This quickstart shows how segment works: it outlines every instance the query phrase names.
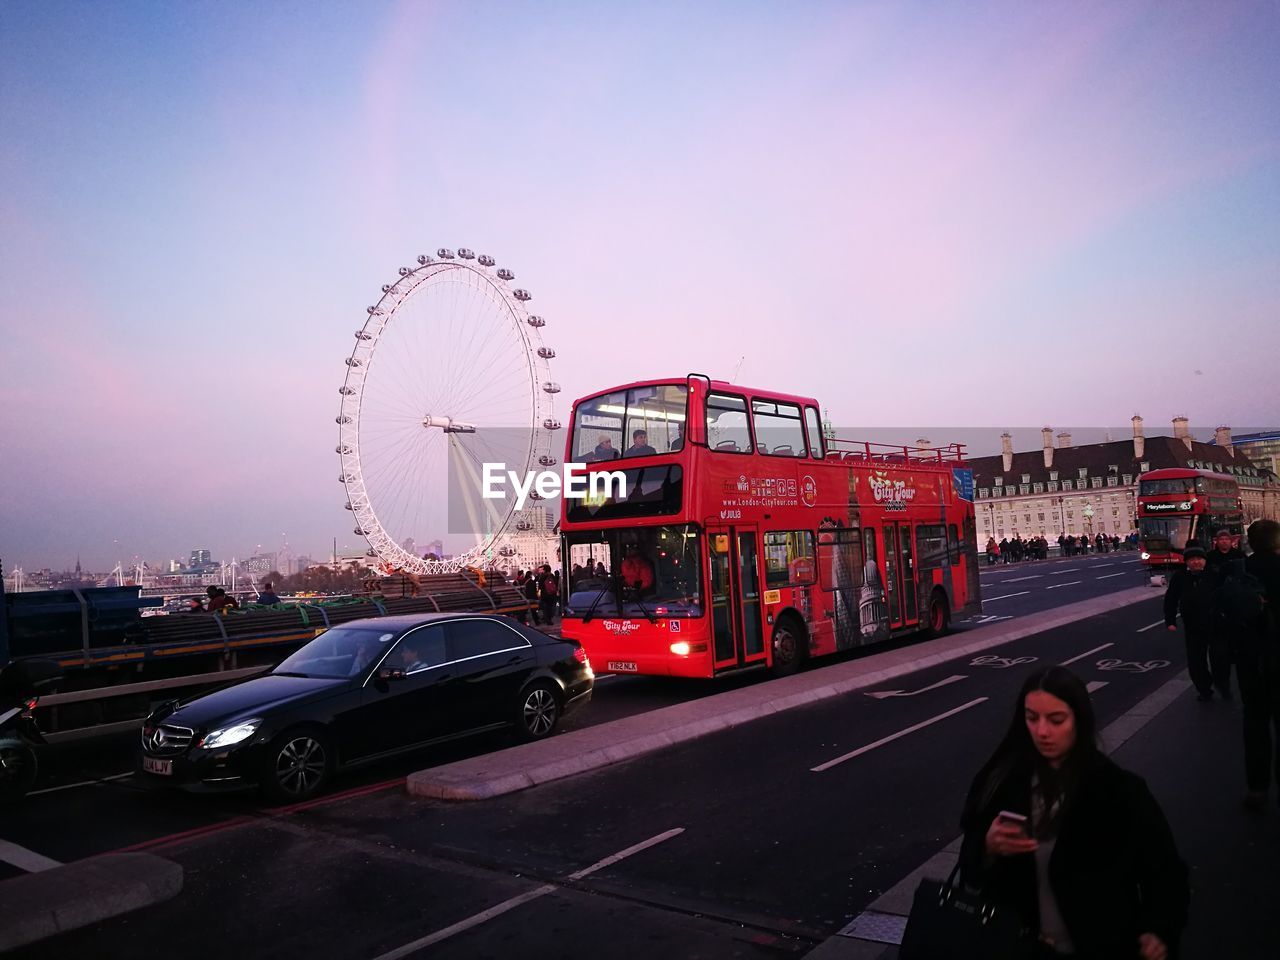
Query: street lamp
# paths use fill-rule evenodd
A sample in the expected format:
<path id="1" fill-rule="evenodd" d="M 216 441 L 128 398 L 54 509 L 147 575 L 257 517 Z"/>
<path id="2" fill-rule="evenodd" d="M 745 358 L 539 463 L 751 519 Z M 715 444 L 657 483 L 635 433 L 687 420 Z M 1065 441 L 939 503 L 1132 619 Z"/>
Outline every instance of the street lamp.
<path id="1" fill-rule="evenodd" d="M 1092 534 L 1092 519 L 1094 515 L 1094 511 L 1091 505 L 1087 503 L 1083 508 L 1082 513 L 1088 534 Z"/>

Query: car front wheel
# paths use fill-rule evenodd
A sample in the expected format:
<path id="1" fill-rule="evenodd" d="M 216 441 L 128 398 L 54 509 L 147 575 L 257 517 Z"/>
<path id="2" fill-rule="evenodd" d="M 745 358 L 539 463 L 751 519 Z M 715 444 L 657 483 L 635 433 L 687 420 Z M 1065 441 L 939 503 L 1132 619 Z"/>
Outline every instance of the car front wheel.
<path id="1" fill-rule="evenodd" d="M 314 729 L 295 729 L 284 733 L 272 741 L 268 749 L 262 787 L 268 798 L 279 803 L 302 801 L 314 796 L 329 779 L 333 766 L 333 754 L 328 739 L 321 731 Z"/>
<path id="2" fill-rule="evenodd" d="M 551 683 L 546 681 L 539 681 L 525 688 L 521 693 L 516 721 L 516 729 L 518 737 L 526 742 L 543 739 L 553 732 L 560 718 L 560 706 L 557 692 Z"/>

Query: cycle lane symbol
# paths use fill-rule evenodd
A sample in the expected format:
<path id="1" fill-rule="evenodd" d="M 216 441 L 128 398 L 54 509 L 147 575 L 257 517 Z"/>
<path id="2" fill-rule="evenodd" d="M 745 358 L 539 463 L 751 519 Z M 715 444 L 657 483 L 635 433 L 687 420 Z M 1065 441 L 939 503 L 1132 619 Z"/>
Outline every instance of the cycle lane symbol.
<path id="1" fill-rule="evenodd" d="M 1007 658 L 994 655 L 985 655 L 975 658 L 970 662 L 970 666 L 979 667 L 989 667 L 997 669 L 1006 669 L 1021 665 L 1037 662 L 1038 657 L 1023 657 Z"/>
<path id="2" fill-rule="evenodd" d="M 1096 662 L 1097 669 L 1101 671 L 1124 672 L 1143 674 L 1170 666 L 1171 662 L 1167 660 L 1158 659 L 1146 661 L 1125 661 L 1117 659 L 1104 659 Z"/>

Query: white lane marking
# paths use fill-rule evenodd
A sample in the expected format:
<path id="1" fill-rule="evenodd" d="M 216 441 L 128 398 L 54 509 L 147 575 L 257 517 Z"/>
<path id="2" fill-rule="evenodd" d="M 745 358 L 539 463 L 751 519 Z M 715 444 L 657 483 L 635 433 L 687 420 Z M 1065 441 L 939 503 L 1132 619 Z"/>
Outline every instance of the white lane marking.
<path id="1" fill-rule="evenodd" d="M 1123 561 L 1120 563 L 1125 564 L 1132 564 L 1139 563 L 1142 561 L 1138 560 L 1126 560 L 1128 561 Z"/>
<path id="2" fill-rule="evenodd" d="M 684 828 L 674 828 L 611 855 L 584 869 L 569 875 L 569 879 L 576 881 L 642 851 L 674 837 L 684 832 Z"/>
<path id="3" fill-rule="evenodd" d="M 1110 642 L 1101 645 L 1061 663 L 1060 665 L 1066 666 L 1107 648 L 1115 644 Z"/>
<path id="4" fill-rule="evenodd" d="M 1106 579 L 1126 575 L 1124 572 L 1114 573 L 1094 578 L 1097 580 Z"/>
<path id="5" fill-rule="evenodd" d="M 526 903 L 556 891 L 558 887 L 553 884 L 547 884 L 509 899 L 469 918 L 379 956 L 376 960 L 397 960 L 490 920 Z M 573 880 L 578 880 L 628 857 L 682 833 L 685 828 L 674 828 L 640 843 L 627 848 L 569 876 Z"/>
<path id="6" fill-rule="evenodd" d="M 1018 596 L 1030 594 L 1030 591 L 1023 591 L 1016 593 L 1010 594 L 997 597 L 983 598 L 983 602 L 991 602 Z"/>
<path id="7" fill-rule="evenodd" d="M 34 796 L 67 790 L 79 787 L 97 785 L 107 782 L 130 778 L 135 774 L 131 772 L 103 777 L 99 779 L 80 782 L 28 792 L 27 796 Z"/>
<path id="8" fill-rule="evenodd" d="M 1073 581 L 1071 582 L 1061 583 L 1049 586 L 1045 589 L 1055 589 L 1068 586 L 1075 585 L 1082 583 L 1082 581 Z"/>
<path id="9" fill-rule="evenodd" d="M 912 691 L 895 690 L 870 692 L 865 695 L 875 698 L 880 699 L 891 697 L 899 697 L 912 696 L 942 687 L 966 678 L 966 675 L 953 675 L 926 687 Z"/>
<path id="10" fill-rule="evenodd" d="M 1032 575 L 1030 576 L 1020 577 L 999 582 L 1002 584 L 1007 583 L 1014 583 L 1032 579 L 1037 579 L 1042 578 L 1043 575 Z"/>
<path id="11" fill-rule="evenodd" d="M 1109 684 L 1105 681 L 1091 681 L 1086 684 L 1087 691 L 1091 693 Z"/>
<path id="12" fill-rule="evenodd" d="M 1053 571 L 1050 575 L 1058 575 L 1069 572 L 1078 572 L 1080 568 L 1069 568 L 1057 571 Z"/>
<path id="13" fill-rule="evenodd" d="M 1136 632 L 1144 632 L 1166 624 L 1163 619 L 1154 622 L 1137 630 Z"/>
<path id="14" fill-rule="evenodd" d="M 988 697 L 980 697 L 958 707 L 916 724 L 815 767 L 811 768 L 811 772 L 823 772 L 841 763 L 854 758 L 961 712 L 988 700 Z"/>
<path id="15" fill-rule="evenodd" d="M 0 839 L 0 859 L 28 873 L 40 872 L 61 866 L 60 862 L 47 857 L 6 840 Z"/>
<path id="16" fill-rule="evenodd" d="M 1096 563 L 1091 565 L 1093 569 L 1108 567 L 1116 564 L 1113 562 L 1108 562 L 1106 563 Z"/>

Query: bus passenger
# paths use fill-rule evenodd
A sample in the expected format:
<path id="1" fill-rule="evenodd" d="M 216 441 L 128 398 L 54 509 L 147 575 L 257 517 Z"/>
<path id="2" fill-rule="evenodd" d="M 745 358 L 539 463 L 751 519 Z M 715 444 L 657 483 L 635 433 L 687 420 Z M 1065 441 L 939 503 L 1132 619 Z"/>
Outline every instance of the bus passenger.
<path id="1" fill-rule="evenodd" d="M 618 459 L 619 455 L 618 451 L 612 447 L 611 438 L 606 435 L 601 435 L 598 442 L 589 459 L 589 462 L 597 462 Z"/>
<path id="2" fill-rule="evenodd" d="M 656 454 L 656 449 L 648 444 L 647 435 L 647 431 L 643 429 L 638 429 L 633 432 L 633 445 L 625 451 L 625 456 L 629 457 L 640 456 L 650 456 Z"/>

